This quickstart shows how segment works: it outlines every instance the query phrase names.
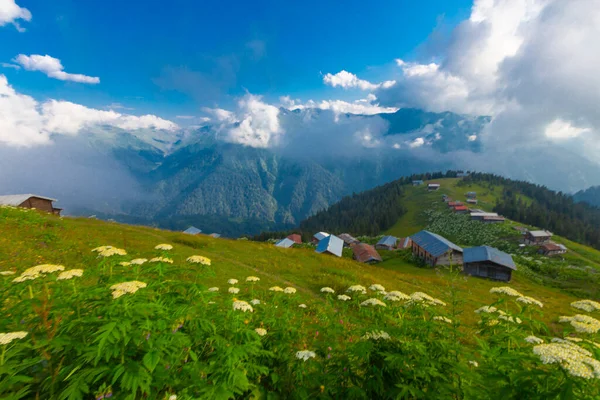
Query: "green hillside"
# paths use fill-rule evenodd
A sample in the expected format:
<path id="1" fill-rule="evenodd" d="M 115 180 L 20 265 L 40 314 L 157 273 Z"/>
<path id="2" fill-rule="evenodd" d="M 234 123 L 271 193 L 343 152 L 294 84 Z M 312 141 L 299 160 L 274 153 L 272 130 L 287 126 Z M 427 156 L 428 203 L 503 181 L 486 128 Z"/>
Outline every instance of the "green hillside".
<path id="1" fill-rule="evenodd" d="M 175 232 L 76 218 L 62 218 L 11 208 L 0 208 L 0 268 L 2 311 L 0 333 L 27 332 L 21 335 L 0 336 L 0 398 L 80 399 L 109 397 L 130 399 L 255 398 L 529 398 L 598 398 L 600 392 L 594 378 L 600 378 L 595 359 L 600 359 L 599 333 L 579 333 L 570 324 L 557 322 L 562 315 L 585 314 L 569 305 L 579 297 L 540 283 L 519 266 L 509 287 L 543 302 L 543 307 L 514 301 L 514 297 L 490 293 L 496 282 L 465 277 L 449 270 L 419 268 L 406 252 L 384 254 L 385 262 L 374 266 L 317 254 L 309 248 L 283 250 L 266 243 L 185 235 Z M 573 335 L 591 342 L 578 343 L 587 358 L 565 366 L 543 364 L 525 339 L 534 334 L 547 342 L 555 336 Z M 39 264 L 63 265 L 66 270 L 83 269 L 83 276 L 57 281 L 58 271 L 32 275 L 35 279 L 13 282 L 28 269 Z M 113 299 L 111 285 L 135 280 L 148 285 Z M 401 291 L 395 298 L 367 288 L 365 294 L 346 291 L 351 285 L 369 286 L 382 283 L 387 291 Z M 565 242 L 578 250 L 573 256 L 594 264 L 600 257 L 597 251 Z M 108 244 L 126 250 L 127 254 L 101 257 L 91 249 Z M 120 262 L 163 256 L 174 261 L 122 266 Z M 210 266 L 185 261 L 194 254 L 210 258 Z M 480 314 L 473 311 L 488 304 L 506 311 Z M 228 293 L 228 279 L 239 279 L 237 294 Z M 268 290 L 274 286 L 295 288 L 295 294 Z M 260 300 L 249 313 L 231 306 L 247 307 L 252 299 Z M 172 245 L 172 250 L 153 249 L 160 242 Z M 353 298 L 347 301 L 338 300 L 337 295 L 345 293 Z M 321 287 L 333 288 L 335 295 L 320 292 Z M 250 275 L 261 279 L 254 283 L 245 281 Z M 575 344 L 555 344 L 563 350 Z M 414 292 L 425 292 L 438 301 Z M 219 286 L 218 293 L 207 290 Z"/>

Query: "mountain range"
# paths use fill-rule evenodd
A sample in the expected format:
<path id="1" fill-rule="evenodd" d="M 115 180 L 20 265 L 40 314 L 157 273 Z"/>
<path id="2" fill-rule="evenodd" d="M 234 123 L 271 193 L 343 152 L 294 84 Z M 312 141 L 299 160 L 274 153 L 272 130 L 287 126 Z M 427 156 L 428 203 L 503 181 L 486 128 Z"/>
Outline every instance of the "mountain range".
<path id="1" fill-rule="evenodd" d="M 109 126 L 88 127 L 76 136 L 55 136 L 53 145 L 28 149 L 0 149 L 0 167 L 7 172 L 0 175 L 0 186 L 5 193 L 26 192 L 41 193 L 58 198 L 68 214 L 89 215 L 131 223 L 149 224 L 171 229 L 183 229 L 192 224 L 206 232 L 217 232 L 230 236 L 291 227 L 349 194 L 362 191 L 410 174 L 449 169 L 474 169 L 490 171 L 549 185 L 562 190 L 573 190 L 600 183 L 600 168 L 576 156 L 547 152 L 548 156 L 565 161 L 538 168 L 545 160 L 543 154 L 516 153 L 503 155 L 495 149 L 486 148 L 481 137 L 491 118 L 460 115 L 448 112 L 434 113 L 416 109 L 401 109 L 394 113 L 370 115 L 337 114 L 330 110 L 312 109 L 281 110 L 277 114 L 282 133 L 278 142 L 268 146 L 251 146 L 231 139 L 230 129 L 241 129 L 239 122 L 209 124 L 172 131 L 149 129 L 129 131 Z"/>

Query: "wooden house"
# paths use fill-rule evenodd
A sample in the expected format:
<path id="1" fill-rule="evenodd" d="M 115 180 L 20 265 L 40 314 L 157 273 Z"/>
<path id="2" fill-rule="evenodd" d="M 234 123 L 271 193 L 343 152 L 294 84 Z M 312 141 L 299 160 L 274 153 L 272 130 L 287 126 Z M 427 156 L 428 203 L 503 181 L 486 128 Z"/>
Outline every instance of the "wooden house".
<path id="1" fill-rule="evenodd" d="M 453 207 L 453 211 L 456 213 L 465 214 L 469 211 L 467 207 L 463 205 L 458 205 Z"/>
<path id="2" fill-rule="evenodd" d="M 458 206 L 462 206 L 463 204 L 462 202 L 458 201 L 449 201 L 447 204 L 448 206 L 452 208 Z"/>
<path id="3" fill-rule="evenodd" d="M 412 241 L 412 251 L 414 256 L 420 258 L 426 263 L 432 266 L 443 265 L 462 265 L 463 261 L 463 249 L 455 244 L 446 239 L 441 236 L 431 232 L 424 230 L 410 237 Z"/>
<path id="4" fill-rule="evenodd" d="M 312 241 L 313 244 L 317 244 L 322 240 L 329 236 L 331 234 L 324 232 L 319 232 L 315 234 L 314 234 L 311 241 Z"/>
<path id="5" fill-rule="evenodd" d="M 375 246 L 376 249 L 385 250 L 393 250 L 396 248 L 398 239 L 396 237 L 390 236 L 383 236 L 378 242 Z"/>
<path id="6" fill-rule="evenodd" d="M 419 186 L 424 184 L 423 180 L 413 180 L 412 182 L 413 186 Z"/>
<path id="7" fill-rule="evenodd" d="M 564 245 L 560 244 L 552 243 L 548 243 L 541 246 L 538 252 L 543 255 L 548 257 L 552 257 L 552 256 L 564 254 L 567 252 L 567 248 Z"/>
<path id="8" fill-rule="evenodd" d="M 494 248 L 487 246 L 479 246 L 481 247 L 468 248 L 464 250 L 464 259 L 463 272 L 468 275 L 487 278 L 495 280 L 505 281 L 507 282 L 511 280 L 512 271 L 517 269 L 511 255 Z"/>
<path id="9" fill-rule="evenodd" d="M 338 237 L 344 241 L 345 248 L 346 247 L 350 247 L 353 245 L 360 243 L 361 242 L 349 234 L 347 233 L 343 233 L 338 236 Z"/>
<path id="10" fill-rule="evenodd" d="M 494 217 L 498 217 L 500 216 L 496 213 L 490 212 L 484 212 L 480 210 L 472 210 L 470 214 L 472 220 L 480 221 L 484 221 L 485 218 Z"/>
<path id="11" fill-rule="evenodd" d="M 431 191 L 436 191 L 440 189 L 441 185 L 438 183 L 429 183 L 428 186 L 428 190 Z"/>
<path id="12" fill-rule="evenodd" d="M 334 235 L 329 235 L 322 240 L 317 244 L 316 252 L 322 254 L 329 254 L 334 255 L 338 257 L 342 257 L 342 253 L 344 245 L 343 240 L 338 237 Z"/>
<path id="13" fill-rule="evenodd" d="M 353 254 L 353 258 L 359 262 L 372 264 L 383 261 L 381 257 L 374 247 L 368 244 L 363 243 L 359 243 L 352 246 Z"/>
<path id="14" fill-rule="evenodd" d="M 217 233 L 210 233 L 212 234 L 208 235 L 214 238 L 220 238 L 221 236 L 221 234 Z"/>
<path id="15" fill-rule="evenodd" d="M 551 240 L 553 233 L 543 230 L 536 230 L 534 231 L 529 231 L 525 234 L 524 243 L 530 245 L 542 245 L 547 243 Z"/>
<path id="16" fill-rule="evenodd" d="M 502 216 L 498 216 L 485 216 L 481 221 L 481 222 L 486 223 L 501 223 L 505 222 L 505 218 Z"/>
<path id="17" fill-rule="evenodd" d="M 275 245 L 276 247 L 285 248 L 289 248 L 296 244 L 294 241 L 286 237 L 286 238 L 283 239 L 278 241 Z"/>
<path id="18" fill-rule="evenodd" d="M 470 199 L 475 199 L 477 197 L 476 192 L 472 191 L 466 193 L 466 197 Z"/>
<path id="19" fill-rule="evenodd" d="M 286 238 L 291 240 L 296 244 L 302 244 L 302 238 L 300 234 L 291 234 Z"/>
<path id="20" fill-rule="evenodd" d="M 201 233 L 202 233 L 202 231 L 196 227 L 190 226 L 190 227 L 186 229 L 183 233 L 191 235 L 197 235 Z"/>
<path id="21" fill-rule="evenodd" d="M 478 200 L 474 198 L 469 198 L 465 201 L 469 204 L 476 204 L 474 205 L 478 204 Z"/>
<path id="22" fill-rule="evenodd" d="M 409 236 L 405 238 L 399 238 L 397 244 L 397 249 L 404 249 L 411 248 L 412 244 L 412 241 Z"/>
<path id="23" fill-rule="evenodd" d="M 53 202 L 58 201 L 55 199 L 33 194 L 18 194 L 16 195 L 10 195 L 0 196 L 0 205 L 4 205 L 9 206 L 41 210 L 51 214 L 60 215 L 62 209 L 53 206 Z"/>

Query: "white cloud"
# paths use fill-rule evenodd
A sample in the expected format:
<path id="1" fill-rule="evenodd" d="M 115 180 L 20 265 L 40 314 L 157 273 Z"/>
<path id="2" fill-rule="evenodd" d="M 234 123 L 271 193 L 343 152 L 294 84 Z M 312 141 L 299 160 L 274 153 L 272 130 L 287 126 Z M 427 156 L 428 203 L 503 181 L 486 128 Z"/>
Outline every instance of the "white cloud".
<path id="1" fill-rule="evenodd" d="M 28 56 L 20 53 L 14 60 L 26 70 L 31 71 L 39 71 L 52 78 L 64 81 L 70 81 L 82 83 L 95 84 L 101 83 L 99 77 L 93 77 L 80 74 L 74 74 L 65 72 L 60 60 L 48 55 L 34 55 Z"/>
<path id="2" fill-rule="evenodd" d="M 178 115 L 174 118 L 188 120 L 194 119 L 197 117 L 190 115 Z"/>
<path id="3" fill-rule="evenodd" d="M 587 128 L 581 128 L 573 126 L 570 122 L 560 119 L 556 119 L 546 126 L 545 131 L 545 135 L 550 138 L 557 139 L 567 139 L 579 137 L 582 134 L 589 131 Z"/>
<path id="4" fill-rule="evenodd" d="M 371 131 L 370 127 L 367 126 L 361 130 L 355 132 L 354 137 L 357 142 L 362 146 L 368 148 L 373 148 L 378 147 L 382 142 L 374 136 Z"/>
<path id="5" fill-rule="evenodd" d="M 425 143 L 425 142 L 424 138 L 420 137 L 416 138 L 412 141 L 408 143 L 409 147 L 414 149 L 415 148 L 422 147 Z"/>
<path id="6" fill-rule="evenodd" d="M 399 109 L 395 107 L 382 107 L 376 102 L 377 98 L 374 94 L 369 94 L 366 98 L 356 100 L 353 102 L 349 102 L 341 100 L 324 100 L 317 102 L 310 100 L 304 103 L 297 99 L 291 99 L 290 96 L 284 96 L 280 97 L 280 105 L 285 108 L 291 110 L 301 109 L 300 110 L 313 108 L 316 109 L 329 110 L 333 111 L 335 115 L 344 114 L 367 115 L 371 115 L 383 113 L 394 113 Z"/>
<path id="7" fill-rule="evenodd" d="M 468 136 L 468 141 L 472 142 L 477 140 L 477 135 L 473 134 L 473 135 Z"/>
<path id="8" fill-rule="evenodd" d="M 0 63 L 0 67 L 1 66 L 5 68 L 9 68 L 17 70 L 20 70 L 21 68 L 20 66 L 15 64 L 10 63 L 6 63 L 2 62 L 4 63 Z"/>
<path id="9" fill-rule="evenodd" d="M 352 88 L 358 88 L 362 90 L 374 90 L 381 87 L 384 88 L 388 88 L 394 85 L 396 81 L 385 81 L 381 83 L 375 84 L 365 80 L 360 79 L 354 74 L 344 70 L 343 70 L 335 74 L 328 73 L 323 76 L 323 82 L 328 85 L 335 87 L 339 86 L 345 89 Z"/>
<path id="10" fill-rule="evenodd" d="M 237 110 L 234 112 L 218 108 L 212 109 L 204 107 L 204 111 L 214 116 L 221 124 L 217 127 L 218 131 L 224 133 L 223 139 L 230 142 L 252 147 L 262 148 L 275 147 L 279 142 L 280 136 L 285 133 L 280 124 L 279 119 L 279 108 L 263 102 L 261 97 L 251 94 L 247 94 L 237 102 Z"/>
<path id="11" fill-rule="evenodd" d="M 127 130 L 154 129 L 173 131 L 178 128 L 176 124 L 153 115 L 136 116 L 89 108 L 81 105 L 65 101 L 49 100 L 43 103 L 39 103 L 32 97 L 18 93 L 9 84 L 7 79 L 4 75 L 0 75 L 0 143 L 20 147 L 29 147 L 37 145 L 50 143 L 53 134 L 76 135 L 83 129 L 103 125 L 107 125 Z"/>
<path id="12" fill-rule="evenodd" d="M 120 103 L 112 103 L 104 107 L 109 110 L 116 110 L 120 109 L 127 110 L 134 110 L 134 108 L 129 107 L 125 106 Z"/>
<path id="13" fill-rule="evenodd" d="M 30 21 L 32 17 L 31 13 L 28 9 L 18 6 L 15 2 L 15 0 L 0 0 L 0 27 L 9 24 L 13 24 L 19 32 L 23 32 L 26 30 L 19 25 L 18 20 Z"/>

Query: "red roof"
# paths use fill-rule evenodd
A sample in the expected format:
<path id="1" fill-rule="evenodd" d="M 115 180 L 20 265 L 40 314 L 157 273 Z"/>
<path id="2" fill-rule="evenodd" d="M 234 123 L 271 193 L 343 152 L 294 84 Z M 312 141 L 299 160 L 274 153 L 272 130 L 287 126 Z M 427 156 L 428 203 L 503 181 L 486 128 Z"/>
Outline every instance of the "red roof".
<path id="1" fill-rule="evenodd" d="M 540 247 L 546 251 L 561 251 L 562 249 L 558 245 L 551 243 L 549 243 L 542 246 Z"/>
<path id="2" fill-rule="evenodd" d="M 352 246 L 353 253 L 356 260 L 362 263 L 372 261 L 382 261 L 381 257 L 374 247 L 370 245 L 362 243 Z"/>
<path id="3" fill-rule="evenodd" d="M 302 239 L 301 235 L 297 234 L 292 234 L 287 237 L 287 238 L 293 241 L 297 244 L 302 244 Z"/>
<path id="4" fill-rule="evenodd" d="M 463 205 L 459 205 L 454 207 L 454 211 L 466 211 L 469 209 L 465 206 Z"/>

